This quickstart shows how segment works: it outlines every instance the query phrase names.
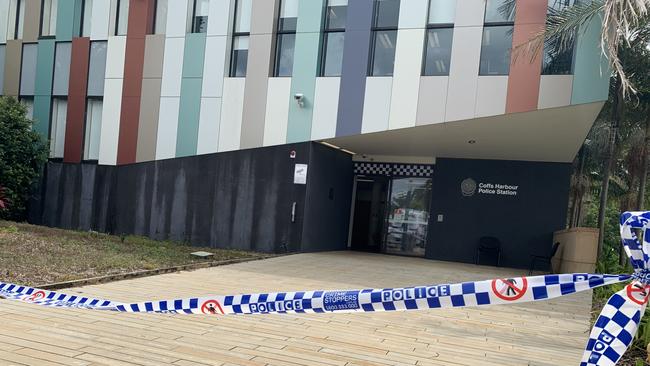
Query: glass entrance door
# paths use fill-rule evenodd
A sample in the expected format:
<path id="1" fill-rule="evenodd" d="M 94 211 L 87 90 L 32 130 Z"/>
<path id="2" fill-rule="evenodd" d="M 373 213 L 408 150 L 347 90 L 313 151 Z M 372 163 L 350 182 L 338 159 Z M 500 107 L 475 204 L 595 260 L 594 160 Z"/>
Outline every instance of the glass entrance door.
<path id="1" fill-rule="evenodd" d="M 429 207 L 431 196 L 432 179 L 428 178 L 393 178 L 391 186 L 388 211 L 387 229 L 384 249 L 386 253 L 416 256 L 425 256 L 426 241 L 429 217 Z"/>

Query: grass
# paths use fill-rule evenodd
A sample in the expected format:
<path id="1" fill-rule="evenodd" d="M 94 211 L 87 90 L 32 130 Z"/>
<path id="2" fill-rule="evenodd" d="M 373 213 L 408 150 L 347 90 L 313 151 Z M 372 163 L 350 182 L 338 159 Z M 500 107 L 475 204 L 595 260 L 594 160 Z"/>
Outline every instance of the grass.
<path id="1" fill-rule="evenodd" d="M 211 260 L 222 260 L 257 257 L 258 253 L 233 250 L 195 247 L 182 243 L 167 241 L 157 241 L 137 236 L 128 236 L 122 237 L 92 232 L 72 231 L 0 220 L 0 281 L 15 283 L 32 286 L 88 278 L 98 276 L 118 274 L 141 270 L 148 270 L 201 262 L 206 260 L 189 255 L 193 252 L 202 250 L 215 253 Z"/>

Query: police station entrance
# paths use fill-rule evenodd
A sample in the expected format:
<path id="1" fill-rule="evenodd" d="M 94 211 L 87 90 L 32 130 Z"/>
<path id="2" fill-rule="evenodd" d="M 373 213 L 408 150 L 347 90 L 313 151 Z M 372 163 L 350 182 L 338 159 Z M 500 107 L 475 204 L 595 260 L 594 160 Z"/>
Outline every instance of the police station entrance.
<path id="1" fill-rule="evenodd" d="M 355 163 L 355 191 L 352 212 L 352 221 L 349 245 L 352 250 L 414 256 L 425 256 L 432 185 L 432 166 L 423 165 L 375 163 Z"/>

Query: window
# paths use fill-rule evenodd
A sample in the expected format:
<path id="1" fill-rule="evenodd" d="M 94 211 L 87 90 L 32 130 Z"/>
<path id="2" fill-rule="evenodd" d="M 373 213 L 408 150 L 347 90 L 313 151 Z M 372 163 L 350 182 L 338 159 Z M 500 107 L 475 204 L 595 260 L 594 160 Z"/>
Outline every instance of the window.
<path id="1" fill-rule="evenodd" d="M 7 26 L 6 33 L 7 31 L 7 39 L 22 39 L 23 35 L 24 20 L 25 12 L 25 0 L 10 0 L 9 6 L 9 10 Z"/>
<path id="2" fill-rule="evenodd" d="M 233 40 L 230 69 L 230 77 L 245 77 L 247 69 L 247 61 L 249 42 L 251 15 L 252 0 L 236 0 L 235 13 L 235 18 L 233 34 Z"/>
<path id="3" fill-rule="evenodd" d="M 26 117 L 31 120 L 33 119 L 34 103 L 34 98 L 32 97 L 20 97 L 20 102 L 25 106 L 26 110 Z"/>
<path id="4" fill-rule="evenodd" d="M 347 17 L 347 10 L 348 0 L 328 0 L 326 9 L 324 25 L 322 53 L 321 60 L 321 76 L 341 76 L 342 60 L 344 48 L 345 29 Z"/>
<path id="5" fill-rule="evenodd" d="M 35 88 L 36 61 L 37 59 L 37 44 L 23 44 L 22 62 L 21 66 L 20 89 L 20 96 L 33 96 Z"/>
<path id="6" fill-rule="evenodd" d="M 57 12 L 57 0 L 41 0 L 41 18 L 40 35 L 44 37 L 55 36 L 56 32 Z"/>
<path id="7" fill-rule="evenodd" d="M 115 35 L 119 36 L 120 35 L 127 35 L 128 24 L 129 0 L 117 0 L 117 11 L 116 24 Z"/>
<path id="8" fill-rule="evenodd" d="M 277 32 L 274 76 L 279 77 L 292 75 L 296 33 L 298 10 L 298 0 L 280 0 L 280 9 Z"/>
<path id="9" fill-rule="evenodd" d="M 50 158 L 63 158 L 64 152 L 65 135 L 67 112 L 67 99 L 63 98 L 52 98 L 52 107 L 50 131 Z"/>
<path id="10" fill-rule="evenodd" d="M 425 41 L 425 47 L 423 67 L 423 75 L 428 76 L 444 76 L 449 75 L 451 54 L 455 16 L 456 0 L 430 0 L 427 27 L 427 31 Z"/>
<path id="11" fill-rule="evenodd" d="M 93 41 L 90 45 L 90 52 L 88 76 L 87 95 L 90 96 L 103 96 L 106 64 L 107 50 L 107 41 Z"/>
<path id="12" fill-rule="evenodd" d="M 192 27 L 192 33 L 207 33 L 208 22 L 209 4 L 209 0 L 194 0 L 193 18 Z"/>
<path id="13" fill-rule="evenodd" d="M 551 40 L 546 40 L 544 50 L 542 69 L 542 74 L 547 75 L 565 75 L 572 74 L 573 70 L 573 62 L 575 47 L 575 33 L 573 38 L 569 40 L 568 45 L 560 49 L 560 41 L 555 39 Z M 548 15 L 552 16 L 565 9 L 574 5 L 578 2 L 574 0 L 548 0 Z"/>
<path id="14" fill-rule="evenodd" d="M 4 70 L 6 54 L 6 46 L 2 44 L 0 44 L 0 96 L 4 95 L 3 94 L 4 76 Z"/>
<path id="15" fill-rule="evenodd" d="M 512 36 L 514 25 L 514 8 L 508 0 L 487 0 L 486 6 L 485 19 L 482 42 L 479 75 L 508 75 L 511 60 Z"/>
<path id="16" fill-rule="evenodd" d="M 395 52 L 399 14 L 400 0 L 374 0 L 374 6 L 371 53 L 369 76 L 393 76 Z"/>
<path id="17" fill-rule="evenodd" d="M 166 24 L 167 16 L 168 0 L 156 0 L 155 15 L 154 22 L 154 34 L 166 34 Z"/>
<path id="18" fill-rule="evenodd" d="M 54 74 L 52 95 L 59 96 L 66 96 L 68 93 L 69 78 L 70 74 L 71 54 L 71 42 L 57 42 L 55 48 L 55 55 Z"/>
<path id="19" fill-rule="evenodd" d="M 92 14 L 93 0 L 83 0 L 82 7 L 82 22 L 81 37 L 90 37 L 91 33 L 91 24 Z"/>
<path id="20" fill-rule="evenodd" d="M 103 100 L 95 98 L 88 98 L 87 102 L 86 111 L 84 146 L 84 151 L 83 160 L 98 160 L 99 156 L 99 148 L 101 124 L 102 118 Z"/>

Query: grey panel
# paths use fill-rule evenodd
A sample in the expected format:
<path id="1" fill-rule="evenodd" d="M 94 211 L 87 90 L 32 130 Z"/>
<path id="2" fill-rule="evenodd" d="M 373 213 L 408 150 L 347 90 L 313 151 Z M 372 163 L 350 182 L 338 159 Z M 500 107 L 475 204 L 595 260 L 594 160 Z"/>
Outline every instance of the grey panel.
<path id="1" fill-rule="evenodd" d="M 0 45 L 0 95 L 3 95 L 3 90 L 2 86 L 4 85 L 4 74 L 5 62 L 6 46 L 4 45 Z"/>
<path id="2" fill-rule="evenodd" d="M 163 69 L 165 35 L 146 35 L 143 75 L 143 78 L 161 78 Z"/>
<path id="3" fill-rule="evenodd" d="M 91 42 L 90 53 L 89 67 L 88 84 L 88 88 L 87 92 L 88 96 L 103 96 L 104 90 L 104 84 L 106 64 L 107 41 L 95 41 Z"/>
<path id="4" fill-rule="evenodd" d="M 22 60 L 20 84 L 20 95 L 26 95 L 33 96 L 34 94 L 36 72 L 37 50 L 37 44 L 23 44 Z"/>
<path id="5" fill-rule="evenodd" d="M 68 94 L 68 89 L 70 72 L 71 56 L 71 42 L 56 42 L 54 73 L 53 89 L 52 94 L 62 96 Z"/>

